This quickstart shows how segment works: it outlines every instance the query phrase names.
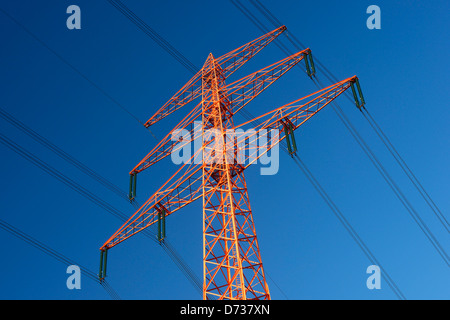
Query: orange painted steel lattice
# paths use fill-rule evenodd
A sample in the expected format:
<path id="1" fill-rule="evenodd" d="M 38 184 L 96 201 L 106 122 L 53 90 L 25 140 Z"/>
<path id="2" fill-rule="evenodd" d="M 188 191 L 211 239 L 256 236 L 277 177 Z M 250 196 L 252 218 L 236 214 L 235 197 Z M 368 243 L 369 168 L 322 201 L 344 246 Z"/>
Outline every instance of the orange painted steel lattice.
<path id="1" fill-rule="evenodd" d="M 203 299 L 270 299 L 269 289 L 266 281 L 244 174 L 245 169 L 286 138 L 282 130 L 284 123 L 290 123 L 292 132 L 358 81 L 356 77 L 349 78 L 235 127 L 233 119 L 234 115 L 284 74 L 310 55 L 310 50 L 306 49 L 230 84 L 226 83 L 227 78 L 285 30 L 283 26 L 217 59 L 211 53 L 200 71 L 152 117 L 146 123 L 147 128 L 198 98 L 202 99 L 161 141 L 129 174 L 133 177 L 170 155 L 193 143 L 201 146 L 190 157 L 190 161 L 181 164 L 179 168 L 101 247 L 102 254 L 113 247 L 161 220 L 198 199 L 203 199 Z M 238 146 L 236 140 L 227 137 L 228 130 L 234 130 L 255 122 L 254 130 L 277 129 L 280 133 L 276 140 L 262 151 L 259 146 L 249 144 L 239 151 L 239 155 L 244 157 L 243 161 L 236 161 Z M 174 141 L 173 136 L 182 129 L 187 130 L 190 134 Z M 100 271 L 100 279 L 105 275 Z"/>

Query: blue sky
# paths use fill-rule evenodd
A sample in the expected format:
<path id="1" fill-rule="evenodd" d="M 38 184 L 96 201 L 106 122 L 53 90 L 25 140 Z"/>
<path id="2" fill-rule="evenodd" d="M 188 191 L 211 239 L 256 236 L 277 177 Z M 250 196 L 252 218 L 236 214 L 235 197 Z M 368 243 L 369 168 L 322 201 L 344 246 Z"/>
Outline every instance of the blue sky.
<path id="1" fill-rule="evenodd" d="M 358 75 L 370 111 L 447 218 L 450 205 L 448 196 L 450 112 L 446 105 L 450 95 L 447 89 L 450 45 L 446 36 L 448 1 L 312 1 L 284 1 L 262 2 L 340 79 Z M 79 160 L 126 190 L 128 186 L 128 173 L 149 151 L 157 141 L 131 117 L 0 12 L 1 107 Z M 396 299 L 395 295 L 383 281 L 381 290 L 368 290 L 366 269 L 370 263 L 304 176 L 286 154 L 280 154 L 280 171 L 275 176 L 260 176 L 257 166 L 248 170 L 246 177 L 262 257 L 273 299 L 285 299 L 279 287 L 289 299 Z M 296 132 L 299 154 L 408 299 L 449 299 L 449 270 L 330 107 L 322 111 Z M 54 50 L 144 122 L 191 77 L 189 72 L 106 1 L 21 1 L 2 1 L 0 6 Z M 2 219 L 94 271 L 98 269 L 99 247 L 121 226 L 121 222 L 0 144 L 2 178 L 0 204 Z M 209 53 L 219 56 L 263 34 L 229 1 L 148 1 L 126 0 L 122 1 L 197 66 L 201 66 Z M 109 252 L 108 280 L 123 299 L 200 299 L 199 295 L 159 246 L 142 236 L 136 236 Z M 0 236 L 2 259 L 0 266 L 0 299 L 108 299 L 107 293 L 97 284 L 83 277 L 81 290 L 67 290 L 65 266 L 2 230 Z M 341 96 L 340 105 L 444 247 L 449 250 L 449 236 L 381 143 L 354 105 Z M 166 224 L 170 241 L 200 278 L 202 269 L 202 222 L 201 203 L 195 203 L 170 217 Z M 131 206 L 69 165 L 1 119 L 0 131 L 62 172 L 129 215 L 133 213 Z M 248 106 L 250 113 L 258 115 L 315 91 L 315 86 L 301 71 L 293 69 Z M 139 176 L 138 199 L 143 203 L 176 169 L 169 159 Z M 285 57 L 273 43 L 232 76 L 237 79 Z M 80 5 L 82 15 L 82 30 L 68 30 L 66 8 L 72 4 Z M 366 9 L 371 3 L 381 7 L 382 30 L 368 30 Z M 178 115 L 159 122 L 151 129 L 160 140 L 172 127 Z M 258 14 L 249 1 L 245 5 Z M 281 39 L 293 50 L 286 38 Z"/>

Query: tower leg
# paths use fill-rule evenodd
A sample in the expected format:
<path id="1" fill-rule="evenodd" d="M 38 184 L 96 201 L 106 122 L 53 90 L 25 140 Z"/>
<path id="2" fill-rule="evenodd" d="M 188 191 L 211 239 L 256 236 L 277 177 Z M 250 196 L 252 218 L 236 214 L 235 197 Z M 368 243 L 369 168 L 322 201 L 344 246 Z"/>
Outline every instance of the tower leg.
<path id="1" fill-rule="evenodd" d="M 241 166 L 235 160 L 227 158 L 227 128 L 233 128 L 231 108 L 231 102 L 226 100 L 223 90 L 224 83 L 220 68 L 216 65 L 214 57 L 210 55 L 203 69 L 202 89 L 203 93 L 203 163 L 202 167 L 203 181 L 203 281 L 203 299 L 271 299 L 266 281 L 258 244 L 243 171 Z M 210 136 L 206 136 L 214 129 L 214 141 L 209 144 Z"/>

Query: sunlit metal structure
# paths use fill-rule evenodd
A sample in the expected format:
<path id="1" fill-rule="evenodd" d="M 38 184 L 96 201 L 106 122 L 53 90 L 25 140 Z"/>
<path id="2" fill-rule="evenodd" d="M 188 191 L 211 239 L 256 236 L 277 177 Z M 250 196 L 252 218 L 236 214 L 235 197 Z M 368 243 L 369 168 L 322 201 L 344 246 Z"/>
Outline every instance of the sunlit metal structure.
<path id="1" fill-rule="evenodd" d="M 130 172 L 130 200 L 136 196 L 136 181 L 137 175 L 175 152 L 179 152 L 192 144 L 200 146 L 192 154 L 189 161 L 185 162 L 101 247 L 100 280 L 106 276 L 106 255 L 108 250 L 152 225 L 157 224 L 158 240 L 164 242 L 166 218 L 191 203 L 201 198 L 203 202 L 203 299 L 271 299 L 266 280 L 244 173 L 247 168 L 285 138 L 290 154 L 296 151 L 294 131 L 348 89 L 352 88 L 357 106 L 361 108 L 364 102 L 357 77 L 349 78 L 236 126 L 233 117 L 251 101 L 292 68 L 304 60 L 307 74 L 313 78 L 315 70 L 310 48 L 304 50 L 229 84 L 225 80 L 287 29 L 283 26 L 218 58 L 210 54 L 201 69 L 164 105 L 144 124 L 148 128 L 197 99 L 197 104 L 187 114 Z M 255 135 L 263 133 L 271 143 L 262 149 L 260 145 L 240 143 L 236 137 L 228 134 L 251 124 Z M 246 139 L 253 138 L 251 134 Z"/>

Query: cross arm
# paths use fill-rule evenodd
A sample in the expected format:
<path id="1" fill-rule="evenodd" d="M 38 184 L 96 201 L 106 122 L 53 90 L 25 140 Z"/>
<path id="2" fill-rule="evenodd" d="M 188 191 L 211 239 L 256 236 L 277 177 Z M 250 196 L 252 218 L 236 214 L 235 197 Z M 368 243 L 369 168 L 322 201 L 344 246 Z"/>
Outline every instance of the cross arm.
<path id="1" fill-rule="evenodd" d="M 355 76 L 336 83 L 307 96 L 294 101 L 235 127 L 235 129 L 241 129 L 247 125 L 252 124 L 253 133 L 245 137 L 256 139 L 257 135 L 265 137 L 267 142 L 269 130 L 275 130 L 278 134 L 277 138 L 271 142 L 262 147 L 258 144 L 243 144 L 244 148 L 238 149 L 238 144 L 234 145 L 235 150 L 239 150 L 239 155 L 242 163 L 245 164 L 244 169 L 254 163 L 276 145 L 286 138 L 286 132 L 292 132 L 297 129 L 321 110 L 337 98 L 354 84 L 359 79 Z M 292 127 L 286 129 L 286 126 L 291 124 Z"/>
<path id="2" fill-rule="evenodd" d="M 236 49 L 224 55 L 217 59 L 218 63 L 223 70 L 223 74 L 225 77 L 229 76 L 242 66 L 282 33 L 287 29 L 284 25 Z M 144 125 L 147 127 L 153 125 L 197 98 L 201 96 L 201 83 L 202 69 L 200 69 L 181 89 L 158 110 Z"/>

